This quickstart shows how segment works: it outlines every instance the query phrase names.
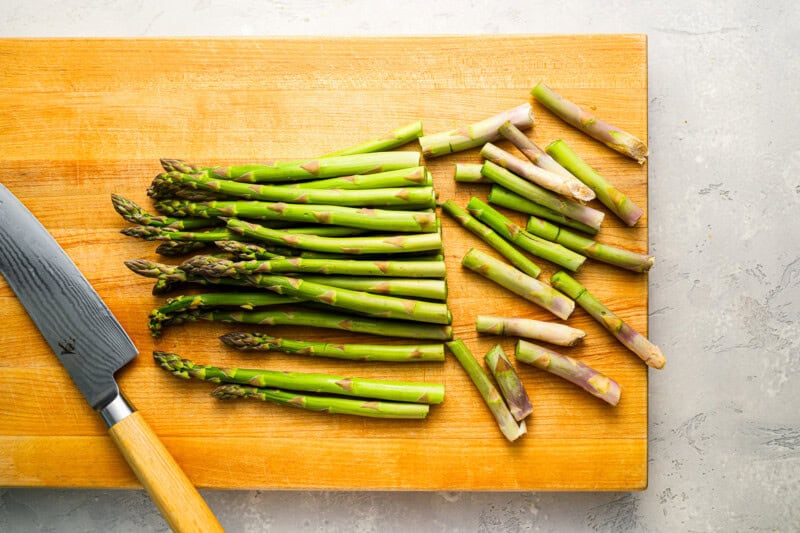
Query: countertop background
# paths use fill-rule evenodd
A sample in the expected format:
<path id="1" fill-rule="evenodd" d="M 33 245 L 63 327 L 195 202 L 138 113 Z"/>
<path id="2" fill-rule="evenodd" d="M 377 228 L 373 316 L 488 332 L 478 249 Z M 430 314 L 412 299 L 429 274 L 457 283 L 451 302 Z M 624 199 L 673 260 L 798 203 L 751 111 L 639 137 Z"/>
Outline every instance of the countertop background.
<path id="1" fill-rule="evenodd" d="M 650 334 L 670 361 L 663 371 L 650 371 L 650 486 L 642 493 L 463 493 L 203 491 L 208 502 L 228 531 L 795 531 L 800 524 L 800 191 L 800 12 L 791 0 L 710 2 L 679 0 L 664 2 L 543 2 L 454 0 L 387 2 L 360 0 L 166 1 L 144 0 L 3 0 L 0 4 L 0 37 L 91 36 L 208 36 L 485 34 L 490 33 L 647 33 L 649 38 L 650 240 L 658 263 L 650 275 Z M 162 531 L 167 527 L 143 491 L 0 489 L 0 531 Z M 509 69 L 527 68 L 506 57 Z"/>

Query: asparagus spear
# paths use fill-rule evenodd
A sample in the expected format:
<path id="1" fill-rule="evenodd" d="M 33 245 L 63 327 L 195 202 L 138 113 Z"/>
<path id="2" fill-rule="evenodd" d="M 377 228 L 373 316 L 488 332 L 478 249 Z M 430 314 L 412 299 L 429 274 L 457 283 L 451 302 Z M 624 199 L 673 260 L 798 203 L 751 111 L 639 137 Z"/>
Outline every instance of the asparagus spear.
<path id="1" fill-rule="evenodd" d="M 149 226 L 131 226 L 120 231 L 123 235 L 148 240 L 153 240 L 212 243 L 224 240 L 234 240 L 243 238 L 240 233 L 226 229 L 219 229 L 202 232 L 192 232 L 174 231 L 164 228 Z M 365 233 L 365 230 L 354 228 L 335 226 L 325 227 L 318 226 L 314 227 L 290 228 L 269 231 L 278 231 L 290 237 L 307 236 L 313 235 L 322 238 L 327 238 L 343 236 L 348 237 Z"/>
<path id="2" fill-rule="evenodd" d="M 354 146 L 329 153 L 321 157 L 326 157 L 367 153 L 390 150 L 408 143 L 420 137 L 423 132 L 423 128 L 422 121 L 416 121 L 398 128 L 379 138 L 368 141 Z"/>
<path id="3" fill-rule="evenodd" d="M 575 177 L 566 178 L 562 175 L 547 171 L 529 162 L 518 158 L 491 143 L 486 143 L 480 152 L 484 158 L 537 185 L 568 198 L 584 201 L 595 199 L 595 193 Z"/>
<path id="4" fill-rule="evenodd" d="M 500 394 L 489 377 L 466 346 L 461 340 L 457 339 L 446 344 L 474 383 L 493 415 L 503 435 L 511 442 L 524 435 L 527 431 L 524 421 L 518 424 L 504 402 Z"/>
<path id="5" fill-rule="evenodd" d="M 322 252 L 346 254 L 351 255 L 380 253 L 391 254 L 398 254 L 441 249 L 442 243 L 440 233 L 407 234 L 392 236 L 347 237 L 336 238 L 324 237 L 313 235 L 301 235 L 291 234 L 285 231 L 273 230 L 259 225 L 236 219 L 228 219 L 227 224 L 228 229 L 234 234 L 238 234 L 249 239 L 268 242 L 300 249 Z"/>
<path id="6" fill-rule="evenodd" d="M 433 232 L 437 230 L 435 213 L 345 207 L 332 205 L 289 204 L 280 202 L 242 201 L 213 201 L 199 203 L 173 200 L 158 202 L 159 211 L 182 216 L 192 216 L 209 218 L 220 217 L 235 217 L 260 220 L 272 220 L 352 227 L 361 229 L 391 232 Z"/>
<path id="7" fill-rule="evenodd" d="M 168 158 L 160 158 L 160 163 L 165 172 L 196 173 L 207 170 L 207 168 L 192 164 L 183 160 Z"/>
<path id="8" fill-rule="evenodd" d="M 115 194 L 111 194 L 112 204 L 116 212 L 122 216 L 127 222 L 149 226 L 160 227 L 176 230 L 188 230 L 220 225 L 220 221 L 215 219 L 201 218 L 178 218 L 153 215 L 147 212 L 134 202 L 119 195 Z"/>
<path id="9" fill-rule="evenodd" d="M 432 187 L 386 188 L 359 190 L 336 190 L 295 188 L 270 185 L 254 185 L 210 177 L 198 174 L 173 173 L 157 175 L 148 191 L 149 196 L 157 200 L 172 197 L 175 190 L 200 190 L 244 199 L 306 204 L 339 205 L 353 207 L 367 207 L 400 206 L 407 209 L 427 208 L 435 206 L 435 195 Z"/>
<path id="10" fill-rule="evenodd" d="M 561 228 L 544 220 L 531 216 L 525 229 L 530 233 L 550 241 L 555 242 L 593 259 L 636 272 L 648 272 L 654 263 L 654 257 L 649 255 L 637 253 L 626 249 L 603 244 Z"/>
<path id="11" fill-rule="evenodd" d="M 167 179 L 168 176 L 175 176 L 180 175 L 176 172 L 168 174 L 159 174 L 153 180 L 147 190 L 147 196 L 156 200 L 169 199 L 183 199 L 191 201 L 205 201 L 228 198 L 225 194 L 196 188 L 189 188 L 185 187 L 171 179 Z"/>
<path id="12" fill-rule="evenodd" d="M 560 118 L 574 127 L 593 137 L 614 150 L 643 164 L 648 154 L 647 146 L 639 139 L 634 136 L 599 119 L 585 109 L 573 103 L 556 93 L 541 81 L 532 91 L 534 98 Z"/>
<path id="13" fill-rule="evenodd" d="M 557 140 L 546 147 L 547 152 L 593 190 L 595 191 L 599 200 L 629 226 L 633 226 L 644 214 L 643 210 L 625 195 L 617 189 L 585 162 L 561 140 Z"/>
<path id="14" fill-rule="evenodd" d="M 447 286 L 445 280 L 435 279 L 403 278 L 367 277 L 316 275 L 302 274 L 302 279 L 309 282 L 327 284 L 339 288 L 368 292 L 368 293 L 407 297 L 417 299 L 425 299 L 443 301 L 447 300 Z"/>
<path id="15" fill-rule="evenodd" d="M 508 140 L 531 162 L 547 171 L 563 176 L 566 180 L 576 180 L 578 179 L 562 166 L 511 123 L 507 123 L 500 127 L 499 132 L 504 138 Z"/>
<path id="16" fill-rule="evenodd" d="M 486 333 L 498 335 L 525 337 L 563 346 L 573 346 L 577 344 L 585 337 L 586 333 L 582 330 L 560 324 L 521 318 L 511 318 L 482 315 L 478 315 L 476 319 L 476 330 L 481 333 Z"/>
<path id="17" fill-rule="evenodd" d="M 156 253 L 163 256 L 171 257 L 182 256 L 206 248 L 207 244 L 203 242 L 189 241 L 164 241 L 156 249 Z"/>
<path id="18" fill-rule="evenodd" d="M 312 392 L 317 392 L 414 403 L 437 404 L 444 400 L 444 386 L 440 384 L 417 382 L 385 381 L 323 374 L 277 371 L 256 369 L 222 368 L 206 365 L 199 365 L 174 353 L 155 351 L 153 355 L 157 363 L 165 370 L 180 378 L 189 379 L 193 378 L 218 383 L 231 383 L 245 385 Z"/>
<path id="19" fill-rule="evenodd" d="M 598 234 L 598 229 L 568 218 L 562 214 L 535 203 L 500 186 L 496 185 L 492 185 L 488 198 L 489 203 L 520 212 L 532 215 L 593 235 Z"/>
<path id="20" fill-rule="evenodd" d="M 209 177 L 252 183 L 271 183 L 297 181 L 382 172 L 420 166 L 421 157 L 418 152 L 399 151 L 401 152 L 378 152 L 336 156 L 320 158 L 304 161 L 268 165 L 257 164 L 210 168 L 204 171 Z"/>
<path id="21" fill-rule="evenodd" d="M 510 411 L 516 421 L 520 422 L 532 413 L 533 409 L 529 398 L 524 386 L 511 363 L 508 359 L 500 345 L 495 345 L 484 357 L 485 364 L 494 377 Z"/>
<path id="22" fill-rule="evenodd" d="M 568 319 L 574 308 L 574 302 L 551 287 L 517 270 L 509 265 L 473 248 L 465 256 L 462 261 L 462 265 L 478 273 L 505 288 L 542 307 L 562 319 Z"/>
<path id="23" fill-rule="evenodd" d="M 425 404 L 418 404 L 341 398 L 281 391 L 276 389 L 266 389 L 232 384 L 217 387 L 212 392 L 213 397 L 220 399 L 250 398 L 272 403 L 313 411 L 335 414 L 342 414 L 375 418 L 394 419 L 424 419 L 429 411 L 429 406 Z"/>
<path id="24" fill-rule="evenodd" d="M 605 216 L 602 212 L 568 199 L 562 198 L 530 182 L 519 177 L 491 161 L 487 161 L 482 168 L 482 174 L 493 182 L 531 201 L 598 230 Z"/>
<path id="25" fill-rule="evenodd" d="M 254 243 L 239 241 L 224 240 L 220 241 L 215 241 L 214 245 L 221 250 L 231 254 L 239 260 L 249 260 L 258 259 L 263 260 L 286 257 L 287 255 L 291 256 L 296 250 L 262 246 Z"/>
<path id="26" fill-rule="evenodd" d="M 660 349 L 649 341 L 646 337 L 636 331 L 590 294 L 587 289 L 565 272 L 559 271 L 552 276 L 551 283 L 555 287 L 569 295 L 597 321 L 624 345 L 642 359 L 647 365 L 657 369 L 662 369 L 666 361 Z"/>
<path id="27" fill-rule="evenodd" d="M 591 394 L 614 406 L 618 404 L 621 393 L 620 385 L 612 379 L 575 359 L 523 340 L 519 340 L 516 347 L 515 356 L 517 361 L 529 364 L 558 376 L 582 388 Z"/>
<path id="28" fill-rule="evenodd" d="M 540 274 L 541 269 L 524 255 L 491 229 L 474 218 L 465 210 L 453 202 L 449 200 L 442 204 L 442 209 L 449 214 L 464 227 L 471 232 L 476 235 L 506 258 L 515 266 L 525 273 L 535 278 Z"/>
<path id="29" fill-rule="evenodd" d="M 189 310 L 212 307 L 237 307 L 244 310 L 251 310 L 261 307 L 303 301 L 299 298 L 261 291 L 259 292 L 239 292 L 205 293 L 179 296 L 167 299 L 166 304 L 157 310 L 160 314 L 168 315 Z"/>
<path id="30" fill-rule="evenodd" d="M 466 127 L 426 136 L 420 137 L 419 142 L 425 157 L 436 157 L 473 148 L 498 138 L 498 128 L 506 122 L 510 121 L 519 128 L 526 129 L 534 125 L 534 117 L 530 104 L 526 103 Z"/>
<path id="31" fill-rule="evenodd" d="M 481 173 L 482 164 L 477 164 L 455 163 L 454 179 L 456 182 L 473 183 L 491 183 Z"/>
<path id="32" fill-rule="evenodd" d="M 409 168 L 371 174 L 364 174 L 339 177 L 282 185 L 289 188 L 358 190 L 380 188 L 432 186 L 432 178 L 423 166 Z"/>
<path id="33" fill-rule="evenodd" d="M 277 246 L 264 246 L 253 243 L 241 241 L 216 241 L 215 245 L 222 250 L 233 255 L 236 260 L 248 260 L 298 257 L 309 259 L 325 259 L 342 260 L 349 259 L 347 255 L 341 254 L 307 251 Z M 402 255 L 402 262 L 415 261 L 443 262 L 443 255 L 430 252 L 420 252 Z M 385 261 L 385 256 L 380 254 L 366 254 L 359 256 L 359 260 L 366 260 Z M 444 272 L 442 274 L 429 277 L 444 277 Z"/>
<path id="34" fill-rule="evenodd" d="M 187 322 L 200 320 L 253 325 L 274 325 L 307 326 L 394 337 L 435 340 L 452 340 L 453 327 L 437 325 L 350 315 L 331 312 L 297 310 L 293 311 L 271 310 L 255 311 L 198 310 L 178 313 L 163 322 L 162 326 L 175 325 Z M 152 332 L 154 336 L 158 336 L 159 332 Z"/>
<path id="35" fill-rule="evenodd" d="M 468 209 L 470 213 L 496 231 L 504 238 L 516 244 L 525 250 L 537 256 L 548 260 L 576 272 L 585 263 L 585 257 L 570 250 L 559 244 L 552 243 L 528 233 L 478 198 L 473 197 L 468 204 Z"/>
<path id="36" fill-rule="evenodd" d="M 310 273 L 315 274 L 384 277 L 429 278 L 444 278 L 446 271 L 444 261 L 385 261 L 291 258 L 280 258 L 264 261 L 257 260 L 236 262 L 219 258 L 211 258 L 207 256 L 196 256 L 183 263 L 182 268 L 189 272 L 209 278 L 224 277 L 242 277 L 264 273 Z"/>
<path id="37" fill-rule="evenodd" d="M 444 361 L 443 344 L 411 345 L 342 344 L 295 340 L 251 333 L 234 332 L 221 336 L 220 340 L 225 344 L 243 350 L 266 351 L 277 351 L 293 354 L 340 359 L 364 361 L 400 362 L 435 361 Z"/>

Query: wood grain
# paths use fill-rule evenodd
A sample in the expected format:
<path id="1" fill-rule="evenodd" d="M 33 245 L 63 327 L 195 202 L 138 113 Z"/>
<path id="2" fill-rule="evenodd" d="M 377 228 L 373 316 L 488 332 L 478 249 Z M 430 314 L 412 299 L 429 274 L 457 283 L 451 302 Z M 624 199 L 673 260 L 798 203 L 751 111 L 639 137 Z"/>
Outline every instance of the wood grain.
<path id="1" fill-rule="evenodd" d="M 519 370 L 535 405 L 528 435 L 513 444 L 506 443 L 466 375 L 451 356 L 445 363 L 389 364 L 321 360 L 281 354 L 245 355 L 222 346 L 215 337 L 236 328 L 214 324 L 194 324 L 169 330 L 157 341 L 146 330 L 146 314 L 162 300 L 150 295 L 151 282 L 127 272 L 123 259 L 155 256 L 154 245 L 118 235 L 124 223 L 112 210 L 108 194 L 116 192 L 148 205 L 144 192 L 162 157 L 180 157 L 204 163 L 251 162 L 264 159 L 309 157 L 374 137 L 394 127 L 422 118 L 428 134 L 469 123 L 530 100 L 529 91 L 540 78 L 571 100 L 590 106 L 596 114 L 646 140 L 647 136 L 646 39 L 641 35 L 622 36 L 554 36 L 241 40 L 0 40 L 0 139 L 1 179 L 42 221 L 96 288 L 134 340 L 142 354 L 119 374 L 120 385 L 197 486 L 218 488 L 269 488 L 541 490 L 637 490 L 647 485 L 647 369 L 579 308 L 568 322 L 589 332 L 584 345 L 562 350 L 616 379 L 624 388 L 619 406 L 613 409 L 564 381 L 522 364 Z M 4 281 L 0 281 L 0 486 L 132 487 L 138 484 L 96 417 L 69 380 Z M 425 421 L 365 420 L 304 412 L 255 402 L 219 402 L 209 397 L 209 384 L 179 381 L 156 367 L 149 356 L 153 349 L 174 351 L 211 364 L 342 373 L 372 378 L 438 381 L 446 385 L 447 397 Z M 450 298 L 456 334 L 480 357 L 497 341 L 512 355 L 514 340 L 476 335 L 473 321 L 478 313 L 551 320 L 546 312 L 460 267 L 460 259 L 472 246 L 494 253 L 449 218 L 442 219 Z M 537 124 L 530 134 L 540 146 L 560 137 L 643 208 L 647 209 L 647 170 L 563 124 L 534 102 Z M 591 263 L 577 277 L 601 300 L 639 331 L 647 332 L 647 277 Z M 472 195 L 486 197 L 487 186 L 453 183 L 453 162 L 479 162 L 478 149 L 428 162 L 441 198 L 465 204 Z M 647 216 L 630 230 L 608 213 L 599 241 L 647 251 Z M 278 335 L 357 342 L 376 342 L 375 337 L 276 326 L 269 331 Z M 545 281 L 555 270 L 539 260 Z"/>

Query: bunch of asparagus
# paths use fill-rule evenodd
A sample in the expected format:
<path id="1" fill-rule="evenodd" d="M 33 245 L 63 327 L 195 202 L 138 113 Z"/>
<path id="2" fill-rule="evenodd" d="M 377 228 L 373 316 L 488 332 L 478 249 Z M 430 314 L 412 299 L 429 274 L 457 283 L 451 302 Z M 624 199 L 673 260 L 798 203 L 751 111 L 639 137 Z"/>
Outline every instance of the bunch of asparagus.
<path id="1" fill-rule="evenodd" d="M 200 165 L 176 159 L 161 159 L 164 172 L 156 176 L 147 191 L 158 213 L 150 213 L 126 197 L 111 195 L 115 211 L 134 225 L 121 230 L 124 235 L 160 242 L 156 252 L 166 257 L 181 257 L 179 264 L 140 259 L 125 262 L 131 271 L 156 280 L 152 293 L 162 295 L 186 287 L 191 293 L 169 299 L 150 314 L 149 327 L 153 336 L 160 336 L 166 326 L 201 320 L 252 325 L 291 325 L 333 329 L 393 337 L 432 340 L 440 344 L 393 345 L 369 344 L 332 344 L 282 338 L 257 333 L 233 332 L 220 338 L 225 344 L 243 350 L 259 350 L 360 361 L 420 362 L 444 360 L 443 342 L 452 338 L 452 318 L 448 308 L 440 224 L 436 213 L 432 176 L 422 164 L 419 151 L 387 151 L 416 139 L 422 134 L 421 122 L 415 122 L 374 140 L 309 160 L 221 167 Z M 287 373 L 202 367 L 173 355 L 155 354 L 158 362 L 178 375 L 227 382 L 213 394 L 219 398 L 248 397 L 312 409 L 368 416 L 419 418 L 427 415 L 427 407 L 402 405 L 408 398 L 399 393 L 410 385 L 386 383 L 387 396 L 379 390 L 361 388 L 363 400 L 318 397 L 315 392 L 348 395 L 340 386 L 370 385 L 367 379 L 325 377 L 325 383 L 337 383 L 333 388 L 300 388 L 263 377 Z M 420 396 L 438 404 L 444 394 L 439 384 L 435 395 L 429 391 Z M 301 396 L 282 389 L 304 391 Z"/>

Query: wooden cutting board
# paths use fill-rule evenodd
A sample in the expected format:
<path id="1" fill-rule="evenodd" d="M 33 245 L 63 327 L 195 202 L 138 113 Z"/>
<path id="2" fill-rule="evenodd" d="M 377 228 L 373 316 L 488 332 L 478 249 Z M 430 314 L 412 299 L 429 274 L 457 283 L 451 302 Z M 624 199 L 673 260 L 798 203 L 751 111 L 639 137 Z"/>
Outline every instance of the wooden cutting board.
<path id="1" fill-rule="evenodd" d="M 540 80 L 644 140 L 647 136 L 647 72 L 645 36 L 521 36 L 349 39 L 0 40 L 0 168 L 3 183 L 39 217 L 107 302 L 142 352 L 120 375 L 120 386 L 199 487 L 234 489 L 611 490 L 644 489 L 647 483 L 647 371 L 644 365 L 578 309 L 568 323 L 589 332 L 584 346 L 563 350 L 615 378 L 624 389 L 620 405 L 614 409 L 562 380 L 522 364 L 519 369 L 536 408 L 527 435 L 513 445 L 505 441 L 470 381 L 451 355 L 444 364 L 373 364 L 238 353 L 219 344 L 218 335 L 241 328 L 203 323 L 169 329 L 160 340 L 150 338 L 146 325 L 148 312 L 163 300 L 149 295 L 152 283 L 129 272 L 121 263 L 128 258 L 155 258 L 154 245 L 119 235 L 125 224 L 113 211 L 108 196 L 114 191 L 149 206 L 144 189 L 159 170 L 158 157 L 178 157 L 201 163 L 253 162 L 269 158 L 306 158 L 375 137 L 397 126 L 422 118 L 428 134 L 475 121 L 530 100 L 529 90 Z M 139 485 L 108 437 L 101 421 L 86 404 L 5 283 L 0 283 L 0 486 L 135 487 Z M 374 378 L 435 381 L 446 384 L 447 400 L 424 421 L 388 421 L 324 415 L 253 402 L 220 402 L 209 397 L 210 384 L 178 380 L 155 366 L 150 355 L 153 349 L 174 351 L 198 361 L 220 365 L 328 372 Z M 443 231 L 455 333 L 480 357 L 497 341 L 512 355 L 514 340 L 476 335 L 473 322 L 477 313 L 552 319 L 547 313 L 458 266 L 469 247 L 488 248 L 445 217 Z M 537 124 L 530 134 L 541 145 L 561 137 L 642 207 L 647 208 L 647 170 L 569 128 L 534 102 Z M 591 291 L 639 331 L 647 331 L 647 278 L 592 262 L 578 277 Z M 441 199 L 455 199 L 463 206 L 473 194 L 485 198 L 485 185 L 456 186 L 452 179 L 454 162 L 479 162 L 477 150 L 428 161 Z M 646 251 L 647 216 L 632 230 L 609 214 L 598 240 Z M 382 342 L 379 338 L 284 327 L 270 330 L 277 334 L 302 338 Z M 541 278 L 547 280 L 554 270 L 547 266 Z"/>

